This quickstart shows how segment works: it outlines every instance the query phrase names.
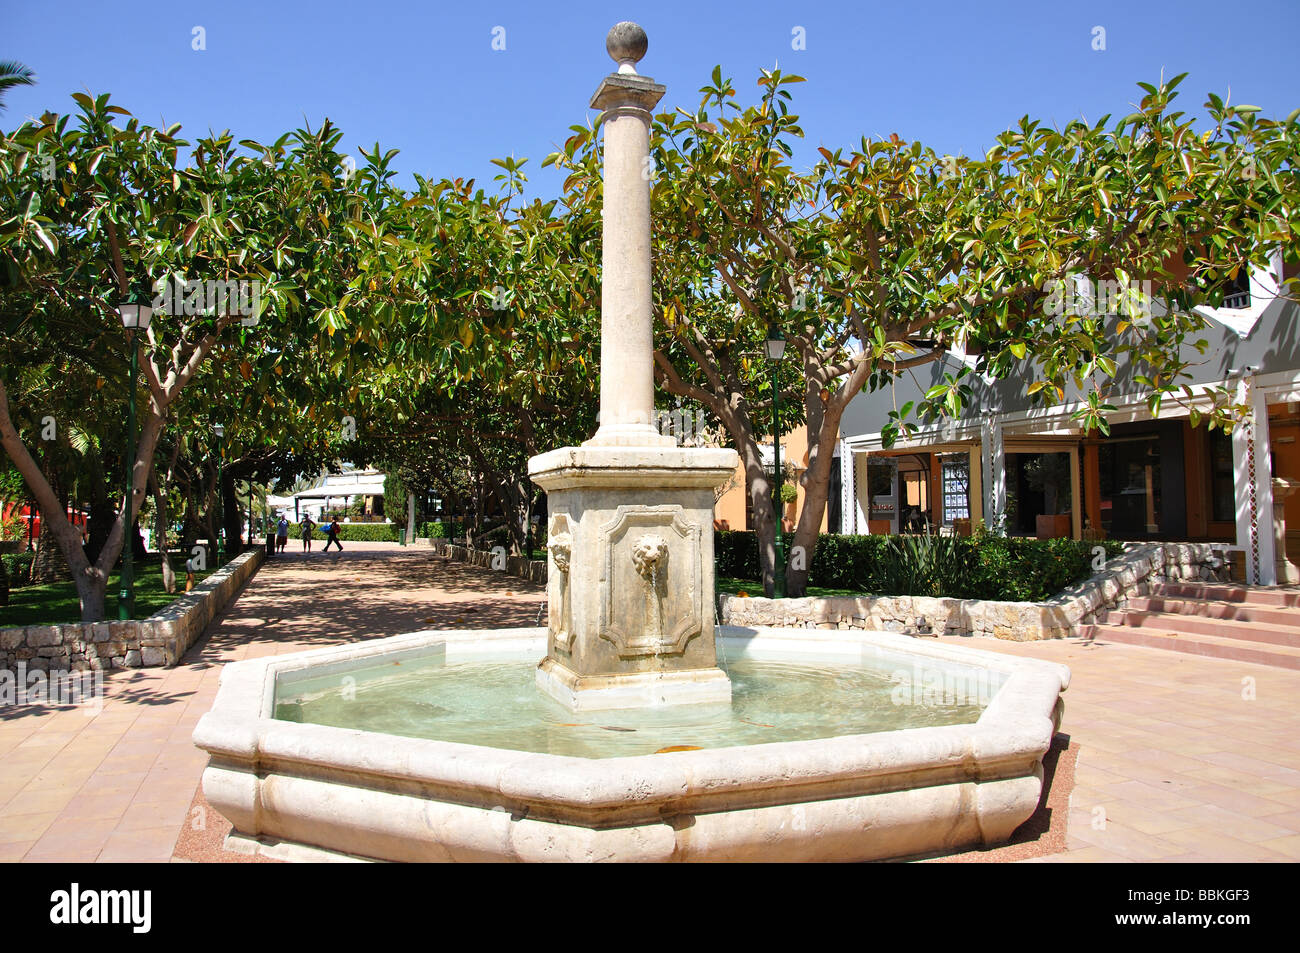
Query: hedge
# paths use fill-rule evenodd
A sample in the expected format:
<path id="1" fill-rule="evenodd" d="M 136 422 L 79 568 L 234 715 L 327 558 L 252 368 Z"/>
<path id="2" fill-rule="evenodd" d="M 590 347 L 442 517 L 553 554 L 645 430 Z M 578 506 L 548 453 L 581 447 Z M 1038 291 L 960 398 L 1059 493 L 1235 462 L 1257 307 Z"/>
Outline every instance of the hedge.
<path id="1" fill-rule="evenodd" d="M 1093 574 L 1094 547 L 1103 546 L 1107 560 L 1122 551 L 1122 543 L 1113 540 L 1100 543 L 1063 539 L 1040 540 L 987 535 L 964 537 L 854 535 L 821 534 L 810 567 L 809 584 L 818 587 L 853 590 L 882 595 L 914 595 L 1012 601 L 1042 601 Z M 760 578 L 757 538 L 751 531 L 718 531 L 715 535 L 716 566 L 718 575 L 753 580 Z M 785 551 L 789 554 L 794 536 L 784 534 Z"/>
<path id="2" fill-rule="evenodd" d="M 377 541 L 394 542 L 398 541 L 398 531 L 400 527 L 394 523 L 344 523 L 340 522 L 338 539 L 342 542 L 353 541 Z M 291 540 L 301 539 L 301 524 L 289 523 L 289 536 Z M 313 535 L 313 539 L 325 539 L 327 523 L 317 523 Z"/>
<path id="3" fill-rule="evenodd" d="M 9 579 L 9 585 L 16 587 L 25 585 L 29 579 L 31 566 L 35 556 L 35 552 L 20 552 L 18 553 L 7 553 L 0 556 Z"/>
<path id="4" fill-rule="evenodd" d="M 421 538 L 453 538 L 463 535 L 463 526 L 455 521 L 433 521 L 420 524 L 418 534 Z"/>

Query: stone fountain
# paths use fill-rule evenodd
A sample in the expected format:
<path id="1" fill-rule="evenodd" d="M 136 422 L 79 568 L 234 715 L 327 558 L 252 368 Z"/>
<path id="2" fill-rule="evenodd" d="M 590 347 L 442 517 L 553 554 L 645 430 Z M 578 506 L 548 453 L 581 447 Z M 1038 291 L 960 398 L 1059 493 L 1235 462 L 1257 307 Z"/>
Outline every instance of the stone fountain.
<path id="1" fill-rule="evenodd" d="M 215 704 L 195 728 L 194 742 L 211 756 L 203 777 L 204 796 L 233 826 L 227 847 L 285 859 L 653 861 L 730 860 L 863 860 L 917 855 L 1003 841 L 1034 812 L 1042 791 L 1042 760 L 1060 721 L 1070 671 L 1060 666 L 881 632 L 830 629 L 751 629 L 714 626 L 713 491 L 737 465 L 731 450 L 680 448 L 653 425 L 649 183 L 645 177 L 651 111 L 665 90 L 635 71 L 648 46 L 640 26 L 620 22 L 605 43 L 618 68 L 595 91 L 605 139 L 600 426 L 589 442 L 533 457 L 529 475 L 549 493 L 549 615 L 546 629 L 432 631 L 226 665 Z"/>
<path id="2" fill-rule="evenodd" d="M 731 683 L 717 664 L 714 639 L 713 490 L 733 473 L 739 459 L 732 449 L 682 448 L 655 427 L 650 239 L 649 129 L 653 111 L 665 89 L 634 69 L 647 50 L 647 37 L 637 24 L 620 23 L 611 30 L 606 45 L 619 70 L 602 80 L 590 103 L 599 110 L 604 142 L 600 421 L 596 434 L 582 446 L 553 450 L 530 460 L 530 477 L 548 492 L 549 588 L 548 650 L 536 673 L 539 687 L 574 710 L 729 700 Z"/>

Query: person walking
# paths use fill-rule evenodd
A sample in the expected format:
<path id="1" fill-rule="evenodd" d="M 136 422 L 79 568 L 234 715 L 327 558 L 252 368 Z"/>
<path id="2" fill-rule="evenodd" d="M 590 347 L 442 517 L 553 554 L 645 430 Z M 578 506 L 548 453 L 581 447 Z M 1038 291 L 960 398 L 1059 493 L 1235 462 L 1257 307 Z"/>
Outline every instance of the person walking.
<path id="1" fill-rule="evenodd" d="M 283 552 L 287 545 L 289 526 L 286 516 L 282 513 L 277 524 L 277 552 Z"/>
<path id="2" fill-rule="evenodd" d="M 337 516 L 334 516 L 331 522 L 326 529 L 327 537 L 327 541 L 323 551 L 328 551 L 331 544 L 337 546 L 339 551 L 343 551 L 339 537 L 340 525 Z"/>
<path id="3" fill-rule="evenodd" d="M 311 548 L 313 531 L 316 525 L 312 520 L 310 515 L 306 515 L 301 524 L 302 528 L 301 532 L 302 536 L 304 552 L 310 552 Z"/>

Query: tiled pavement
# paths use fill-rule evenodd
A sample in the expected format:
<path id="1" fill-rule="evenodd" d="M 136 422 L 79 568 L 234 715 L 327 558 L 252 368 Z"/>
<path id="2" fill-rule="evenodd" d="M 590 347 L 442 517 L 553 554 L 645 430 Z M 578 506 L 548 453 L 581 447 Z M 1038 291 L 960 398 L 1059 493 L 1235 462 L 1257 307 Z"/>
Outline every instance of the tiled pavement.
<path id="1" fill-rule="evenodd" d="M 105 678 L 102 711 L 26 707 L 0 710 L 0 861 L 169 861 L 183 824 L 204 822 L 187 814 L 207 758 L 190 740 L 195 725 L 215 696 L 222 663 L 429 628 L 536 624 L 543 587 L 522 580 L 434 560 L 429 549 L 382 544 L 346 543 L 344 553 L 303 555 L 291 549 L 265 566 L 176 668 L 113 672 Z"/>
<path id="2" fill-rule="evenodd" d="M 1087 643 L 1076 639 L 1030 643 L 948 637 L 944 641 L 1064 663 L 1073 670 L 1062 728 L 1079 747 L 1065 853 L 1036 858 L 1034 862 L 1103 861 L 1300 861 L 1300 672 L 1106 642 Z"/>
<path id="3" fill-rule="evenodd" d="M 534 625 L 542 587 L 495 573 L 435 562 L 427 550 L 380 544 L 350 544 L 341 557 L 294 554 L 266 565 L 177 668 L 113 673 L 105 679 L 105 705 L 93 717 L 79 709 L 0 709 L 0 861 L 168 861 L 183 825 L 199 820 L 187 815 L 206 757 L 189 743 L 193 726 L 211 704 L 222 663 L 432 627 Z M 1035 861 L 1298 860 L 1300 852 L 1300 672 L 1115 644 L 1066 641 L 1028 643 L 951 638 L 946 641 L 1066 663 L 1074 670 L 1062 729 L 1080 749 L 1069 822 L 1068 851 Z"/>

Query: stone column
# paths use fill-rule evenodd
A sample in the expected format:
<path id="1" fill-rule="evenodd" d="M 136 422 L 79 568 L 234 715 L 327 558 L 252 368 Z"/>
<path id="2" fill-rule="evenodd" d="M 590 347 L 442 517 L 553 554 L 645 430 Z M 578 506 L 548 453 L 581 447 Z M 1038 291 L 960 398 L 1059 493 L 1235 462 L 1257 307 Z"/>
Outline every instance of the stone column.
<path id="1" fill-rule="evenodd" d="M 600 108 L 604 140 L 602 237 L 602 293 L 600 403 L 599 429 L 588 446 L 673 446 L 674 438 L 658 434 L 654 417 L 650 194 L 652 174 L 649 150 L 649 129 L 653 111 L 666 89 L 636 72 L 635 65 L 645 54 L 649 43 L 642 28 L 624 21 L 610 30 L 605 43 L 609 55 L 619 64 L 617 72 L 604 78 L 590 101 L 591 108 Z"/>
<path id="2" fill-rule="evenodd" d="M 1267 402 L 1256 385 L 1253 372 L 1246 372 L 1237 383 L 1237 399 L 1250 407 L 1250 413 L 1232 432 L 1237 535 L 1236 544 L 1244 549 L 1247 582 L 1256 585 L 1276 585 L 1276 575 L 1273 527 L 1274 516 Z"/>
<path id="3" fill-rule="evenodd" d="M 1002 425 L 997 417 L 990 415 L 985 420 L 983 433 L 984 451 L 982 463 L 983 469 L 984 520 L 987 527 L 992 530 L 998 526 L 999 519 L 1006 514 L 1007 498 L 1004 445 Z"/>
<path id="4" fill-rule="evenodd" d="M 1272 496 L 1274 519 L 1274 539 L 1276 583 L 1280 585 L 1293 585 L 1300 584 L 1300 568 L 1289 560 L 1286 549 L 1286 533 L 1285 500 L 1300 489 L 1300 481 L 1277 477 L 1272 480 Z"/>
<path id="5" fill-rule="evenodd" d="M 605 41 L 620 70 L 604 79 L 592 100 L 604 127 L 604 186 L 602 280 L 601 421 L 596 435 L 582 446 L 561 448 L 531 458 L 529 476 L 548 493 L 549 579 L 548 651 L 536 671 L 539 688 L 574 710 L 728 701 L 731 682 L 717 664 L 714 624 L 713 490 L 735 473 L 738 455 L 728 448 L 678 447 L 673 436 L 658 434 L 654 417 L 648 133 L 651 111 L 665 90 L 633 70 L 648 46 L 643 30 L 634 24 L 620 22 Z"/>

